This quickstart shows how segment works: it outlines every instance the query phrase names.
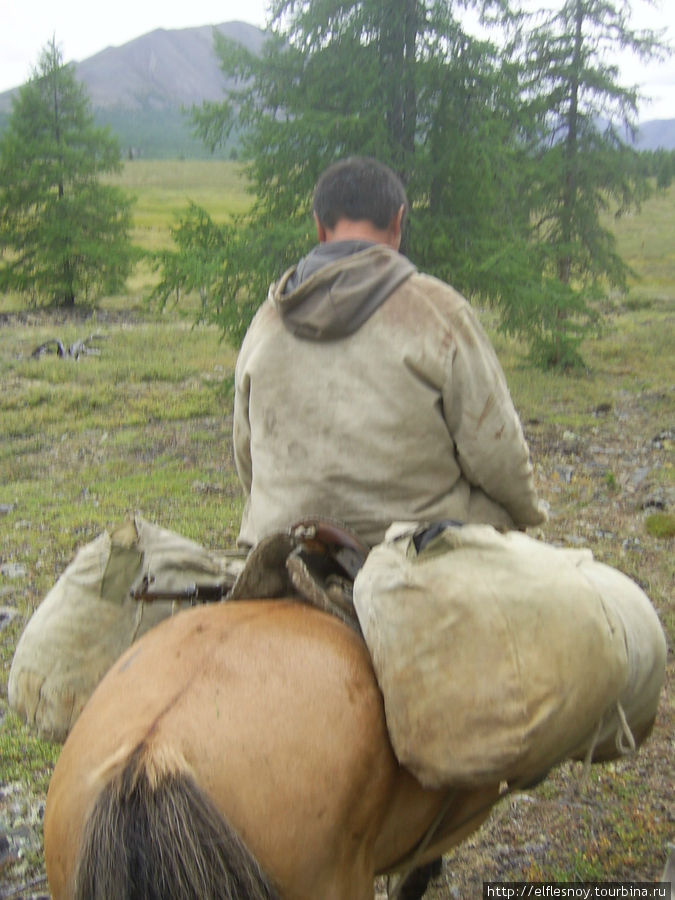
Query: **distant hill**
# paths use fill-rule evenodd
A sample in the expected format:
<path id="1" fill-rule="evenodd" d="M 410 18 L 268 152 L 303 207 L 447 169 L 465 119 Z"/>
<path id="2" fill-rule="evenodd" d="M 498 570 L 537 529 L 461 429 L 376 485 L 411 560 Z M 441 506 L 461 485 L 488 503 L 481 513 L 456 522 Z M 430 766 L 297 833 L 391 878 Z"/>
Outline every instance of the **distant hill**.
<path id="1" fill-rule="evenodd" d="M 253 52 L 259 53 L 265 40 L 265 33 L 257 27 L 241 22 L 230 22 L 218 25 L 176 30 L 158 29 L 118 47 L 110 47 L 83 61 L 74 63 L 76 74 L 86 87 L 91 100 L 97 122 L 109 125 L 119 139 L 124 153 L 149 158 L 204 158 L 211 154 L 193 135 L 189 119 L 181 110 L 206 101 L 220 101 L 226 85 L 213 49 L 213 28 L 239 42 Z M 635 144 L 638 149 L 658 149 L 675 150 L 675 119 L 649 121 L 641 124 Z M 16 89 L 0 94 L 0 132 L 11 109 L 11 98 Z M 232 148 L 226 148 L 221 155 L 230 155 Z"/>
<path id="2" fill-rule="evenodd" d="M 254 26 L 239 21 L 219 25 L 175 30 L 158 29 L 118 47 L 110 47 L 81 62 L 73 63 L 77 77 L 87 88 L 97 123 L 109 125 L 118 137 L 124 153 L 149 158 L 206 157 L 211 154 L 193 135 L 189 119 L 182 110 L 206 101 L 222 100 L 226 83 L 213 49 L 214 29 L 258 54 L 265 40 L 265 32 Z M 0 129 L 11 108 L 11 99 L 16 89 L 0 94 Z"/>
<path id="3" fill-rule="evenodd" d="M 667 120 L 652 120 L 640 124 L 639 130 L 636 138 L 635 145 L 639 150 L 655 150 L 660 149 L 675 150 L 675 119 Z"/>
<path id="4" fill-rule="evenodd" d="M 86 85 L 94 108 L 98 110 L 116 108 L 131 110 L 165 109 L 198 104 L 206 100 L 222 99 L 224 79 L 213 50 L 213 29 L 243 45 L 255 53 L 259 53 L 265 38 L 264 33 L 254 26 L 239 22 L 225 24 L 178 30 L 159 29 L 135 39 L 120 47 L 111 47 L 75 65 L 77 77 Z"/>

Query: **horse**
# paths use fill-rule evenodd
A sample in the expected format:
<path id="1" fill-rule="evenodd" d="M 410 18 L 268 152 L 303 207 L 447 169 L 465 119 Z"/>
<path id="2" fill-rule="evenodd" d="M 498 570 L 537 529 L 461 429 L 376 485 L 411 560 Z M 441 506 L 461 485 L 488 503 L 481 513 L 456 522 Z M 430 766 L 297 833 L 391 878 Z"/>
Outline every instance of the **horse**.
<path id="1" fill-rule="evenodd" d="M 365 643 L 355 631 L 331 615 L 291 599 L 220 602 L 182 611 L 149 631 L 122 655 L 96 688 L 65 742 L 49 786 L 44 819 L 45 865 L 53 899 L 136 898 L 171 900 L 273 900 L 365 900 L 373 897 L 374 877 L 431 861 L 478 829 L 499 797 L 499 784 L 444 790 L 424 788 L 395 758 L 387 731 L 383 702 Z"/>

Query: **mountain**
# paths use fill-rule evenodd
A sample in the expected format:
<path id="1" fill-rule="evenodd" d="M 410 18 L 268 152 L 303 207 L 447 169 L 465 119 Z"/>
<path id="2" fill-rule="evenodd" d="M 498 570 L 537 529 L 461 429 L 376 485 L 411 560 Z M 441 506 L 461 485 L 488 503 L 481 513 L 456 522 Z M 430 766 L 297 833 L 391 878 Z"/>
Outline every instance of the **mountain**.
<path id="1" fill-rule="evenodd" d="M 254 26 L 239 22 L 177 30 L 159 29 L 135 39 L 120 47 L 110 47 L 76 65 L 76 75 L 86 86 L 95 109 L 119 108 L 133 110 L 174 108 L 222 99 L 224 80 L 213 49 L 213 34 L 214 30 L 240 43 L 253 52 L 259 53 L 265 38 L 264 33 Z"/>
<path id="2" fill-rule="evenodd" d="M 208 157 L 210 152 L 192 134 L 190 120 L 181 110 L 206 101 L 217 101 L 223 98 L 223 90 L 226 84 L 213 49 L 213 29 L 240 43 L 252 52 L 260 53 L 266 34 L 257 27 L 241 22 L 230 22 L 218 25 L 176 30 L 158 29 L 118 47 L 110 47 L 83 61 L 74 63 L 76 75 L 88 90 L 97 123 L 109 125 L 118 136 L 122 149 L 131 156 L 140 155 L 147 158 Z M 641 122 L 634 146 L 639 150 L 675 149 L 675 119 Z M 17 89 L 0 94 L 0 132 L 11 109 L 11 98 Z M 222 150 L 221 155 L 231 155 L 232 147 Z"/>
<path id="3" fill-rule="evenodd" d="M 660 149 L 675 150 L 675 119 L 668 120 L 652 120 L 640 124 L 634 145 L 638 150 L 655 150 Z"/>
<path id="4" fill-rule="evenodd" d="M 191 122 L 182 110 L 209 101 L 221 101 L 226 83 L 213 48 L 214 30 L 240 43 L 254 53 L 259 53 L 265 40 L 265 33 L 257 27 L 241 22 L 231 22 L 218 25 L 174 30 L 158 29 L 118 47 L 109 47 L 83 61 L 73 63 L 76 76 L 86 87 L 97 123 L 108 125 L 117 135 L 125 153 L 151 158 L 192 157 L 207 157 L 212 154 L 192 135 Z M 11 99 L 16 89 L 0 94 L 0 129 L 11 108 Z"/>

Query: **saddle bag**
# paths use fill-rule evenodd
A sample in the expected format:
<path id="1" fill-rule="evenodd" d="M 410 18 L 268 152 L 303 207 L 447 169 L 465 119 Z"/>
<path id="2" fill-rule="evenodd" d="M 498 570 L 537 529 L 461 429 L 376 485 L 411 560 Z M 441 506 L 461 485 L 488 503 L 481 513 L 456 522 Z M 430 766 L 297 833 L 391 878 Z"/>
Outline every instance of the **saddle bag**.
<path id="1" fill-rule="evenodd" d="M 354 603 L 384 699 L 388 729 L 397 758 L 427 787 L 534 781 L 566 758 L 610 759 L 634 748 L 651 730 L 665 673 L 666 641 L 655 610 L 642 590 L 624 574 L 596 561 L 589 550 L 560 549 L 517 532 L 500 533 L 486 525 L 446 526 L 427 533 L 424 541 L 416 526 L 392 526 L 384 542 L 373 549 L 354 582 Z"/>
<path id="2" fill-rule="evenodd" d="M 45 738 L 59 741 L 64 740 L 89 696 L 110 666 L 132 642 L 175 610 L 190 605 L 196 585 L 218 587 L 226 577 L 228 560 L 179 535 L 137 517 L 97 536 L 95 540 L 81 548 L 29 620 L 18 642 L 9 673 L 8 696 L 10 706 Z M 163 594 L 187 598 L 183 600 L 160 599 Z M 156 599 L 148 600 L 148 587 Z"/>

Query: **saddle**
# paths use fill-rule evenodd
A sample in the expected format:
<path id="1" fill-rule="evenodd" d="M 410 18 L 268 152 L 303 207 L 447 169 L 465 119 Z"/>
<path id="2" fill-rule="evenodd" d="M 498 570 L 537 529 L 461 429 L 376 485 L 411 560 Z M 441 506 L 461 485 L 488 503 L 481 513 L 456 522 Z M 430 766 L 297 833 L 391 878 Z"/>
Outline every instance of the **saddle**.
<path id="1" fill-rule="evenodd" d="M 360 633 L 360 627 L 353 603 L 353 581 L 368 555 L 369 549 L 358 537 L 337 523 L 319 519 L 304 519 L 294 524 L 287 532 L 276 533 L 262 540 L 252 549 L 241 572 L 226 597 L 228 601 L 246 599 L 270 599 L 291 596 L 333 615 Z"/>

